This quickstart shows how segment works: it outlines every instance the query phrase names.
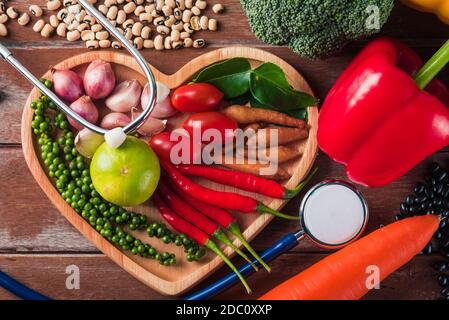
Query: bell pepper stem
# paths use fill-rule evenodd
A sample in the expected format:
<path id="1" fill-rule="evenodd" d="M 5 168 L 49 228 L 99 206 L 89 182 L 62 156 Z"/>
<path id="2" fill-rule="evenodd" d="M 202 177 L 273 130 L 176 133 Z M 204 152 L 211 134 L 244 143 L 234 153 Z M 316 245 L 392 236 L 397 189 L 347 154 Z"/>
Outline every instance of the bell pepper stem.
<path id="1" fill-rule="evenodd" d="M 244 237 L 237 223 L 238 222 L 233 222 L 227 227 L 228 231 L 232 233 L 236 238 L 240 240 L 240 241 L 243 245 L 254 257 L 268 272 L 271 272 L 271 268 L 266 264 L 254 250 L 247 241 Z"/>
<path id="2" fill-rule="evenodd" d="M 299 220 L 299 215 L 297 216 L 292 216 L 284 214 L 269 207 L 259 202 L 257 205 L 255 212 L 256 211 L 262 213 L 270 214 L 280 218 L 291 220 Z"/>
<path id="3" fill-rule="evenodd" d="M 232 242 L 221 229 L 219 229 L 214 233 L 214 237 L 232 249 L 252 266 L 255 271 L 258 271 L 258 268 L 252 261 L 248 256 L 232 243 Z"/>
<path id="4" fill-rule="evenodd" d="M 315 168 L 306 178 L 306 179 L 301 182 L 298 186 L 293 189 L 286 189 L 283 196 L 283 199 L 291 199 L 298 195 L 310 181 L 314 175 L 315 175 L 318 170 L 318 168 Z"/>
<path id="5" fill-rule="evenodd" d="M 434 78 L 446 65 L 449 61 L 449 39 L 427 62 L 414 76 L 414 80 L 420 89 L 424 90 L 426 87 Z"/>
<path id="6" fill-rule="evenodd" d="M 248 284 L 244 278 L 238 270 L 226 256 L 218 247 L 213 241 L 209 240 L 205 243 L 205 246 L 215 253 L 218 256 L 226 263 L 237 276 L 246 289 L 248 294 L 252 293 L 252 291 Z"/>

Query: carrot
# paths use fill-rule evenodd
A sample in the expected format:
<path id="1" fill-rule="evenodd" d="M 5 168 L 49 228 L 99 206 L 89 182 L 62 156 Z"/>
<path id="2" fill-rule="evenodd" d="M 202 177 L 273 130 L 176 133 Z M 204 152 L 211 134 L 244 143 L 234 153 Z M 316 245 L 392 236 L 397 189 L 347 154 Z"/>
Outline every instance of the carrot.
<path id="1" fill-rule="evenodd" d="M 245 106 L 238 105 L 234 105 L 227 108 L 222 111 L 225 115 L 234 120 L 240 124 L 249 124 L 253 123 L 260 122 L 275 124 L 292 127 L 303 128 L 307 127 L 305 121 L 294 118 L 282 113 L 275 111 L 266 109 L 256 108 L 252 108 Z"/>
<path id="2" fill-rule="evenodd" d="M 304 150 L 303 148 L 297 149 L 292 148 L 294 147 L 284 146 L 280 146 L 274 147 L 265 148 L 261 150 L 257 150 L 255 153 L 248 150 L 248 148 L 240 148 L 236 149 L 237 154 L 247 157 L 246 158 L 254 160 L 257 159 L 265 162 L 270 161 L 278 163 L 283 163 L 289 161 L 298 157 L 302 156 Z M 277 154 L 277 157 L 273 156 Z"/>
<path id="3" fill-rule="evenodd" d="M 252 135 L 248 140 L 247 145 L 251 148 L 257 148 L 261 147 L 263 148 L 272 146 L 274 144 L 271 140 L 272 130 L 274 131 L 273 134 L 277 135 L 277 141 L 276 145 L 282 145 L 290 143 L 294 141 L 304 140 L 308 138 L 308 128 L 295 128 L 275 126 L 270 126 L 263 129 L 258 130 L 256 134 Z"/>
<path id="4" fill-rule="evenodd" d="M 428 215 L 408 218 L 379 229 L 335 253 L 330 255 L 314 265 L 268 292 L 259 299 L 264 300 L 345 300 L 360 299 L 369 291 L 368 286 L 370 273 L 368 268 L 371 266 L 379 268 L 379 281 L 383 280 L 396 270 L 408 262 L 426 246 L 438 228 L 440 220 L 438 216 Z"/>

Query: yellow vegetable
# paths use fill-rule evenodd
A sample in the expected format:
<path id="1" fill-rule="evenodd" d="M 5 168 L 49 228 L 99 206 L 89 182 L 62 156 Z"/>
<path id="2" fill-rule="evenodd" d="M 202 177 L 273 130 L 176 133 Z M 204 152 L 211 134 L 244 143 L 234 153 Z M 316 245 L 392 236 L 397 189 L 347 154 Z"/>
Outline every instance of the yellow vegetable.
<path id="1" fill-rule="evenodd" d="M 421 11 L 426 12 L 430 12 L 436 14 L 445 23 L 449 24 L 449 0 L 402 0 L 402 2 L 409 6 Z"/>

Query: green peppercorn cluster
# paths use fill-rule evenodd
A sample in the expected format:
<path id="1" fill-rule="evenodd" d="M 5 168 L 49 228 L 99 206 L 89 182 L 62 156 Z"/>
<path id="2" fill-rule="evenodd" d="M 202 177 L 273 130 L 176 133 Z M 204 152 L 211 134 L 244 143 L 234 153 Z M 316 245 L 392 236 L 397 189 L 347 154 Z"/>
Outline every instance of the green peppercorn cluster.
<path id="1" fill-rule="evenodd" d="M 162 265 L 168 266 L 176 263 L 176 256 L 170 252 L 160 253 L 152 246 L 137 239 L 122 229 L 126 226 L 131 230 L 146 230 L 149 237 L 157 237 L 167 244 L 172 242 L 179 246 L 183 246 L 188 261 L 195 261 L 204 256 L 205 252 L 204 248 L 199 247 L 197 243 L 183 235 L 175 234 L 162 223 L 148 223 L 146 216 L 125 210 L 104 200 L 98 193 L 93 186 L 88 165 L 85 158 L 78 153 L 74 142 L 75 138 L 65 115 L 57 110 L 56 105 L 46 96 L 42 94 L 39 98 L 32 102 L 30 106 L 34 111 L 34 116 L 31 126 L 41 150 L 41 157 L 48 171 L 49 176 L 55 180 L 55 184 L 63 199 L 98 232 L 109 241 L 124 250 L 145 258 L 156 259 Z M 52 89 L 52 82 L 44 79 L 42 81 L 48 89 Z"/>

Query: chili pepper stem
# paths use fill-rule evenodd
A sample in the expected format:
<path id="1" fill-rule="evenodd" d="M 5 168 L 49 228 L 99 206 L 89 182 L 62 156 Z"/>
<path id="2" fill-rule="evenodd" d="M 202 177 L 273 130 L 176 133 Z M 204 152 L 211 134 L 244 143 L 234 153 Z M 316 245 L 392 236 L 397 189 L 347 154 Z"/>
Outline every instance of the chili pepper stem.
<path id="1" fill-rule="evenodd" d="M 207 241 L 204 245 L 209 249 L 212 251 L 222 259 L 237 276 L 240 280 L 244 286 L 247 291 L 248 294 L 252 293 L 252 291 L 248 284 L 244 278 L 241 274 L 228 258 L 224 254 L 213 241 L 209 240 L 207 240 Z"/>
<path id="2" fill-rule="evenodd" d="M 424 90 L 426 87 L 433 79 L 446 65 L 449 61 L 449 39 L 426 63 L 414 76 L 414 79 L 420 89 Z"/>
<path id="3" fill-rule="evenodd" d="M 271 272 L 271 269 L 261 258 L 254 250 L 246 240 L 236 222 L 234 222 L 229 225 L 228 230 L 230 232 L 237 238 L 238 238 L 243 245 L 254 257 L 268 272 Z"/>
<path id="4" fill-rule="evenodd" d="M 249 263 L 253 267 L 255 271 L 258 271 L 258 267 L 254 264 L 248 256 L 232 243 L 232 242 L 226 235 L 222 230 L 219 229 L 213 234 L 215 238 L 216 238 L 223 243 L 232 249 Z"/>
<path id="5" fill-rule="evenodd" d="M 300 183 L 296 188 L 289 190 L 290 189 L 285 190 L 283 197 L 283 199 L 291 199 L 298 195 L 310 181 L 314 175 L 315 175 L 318 170 L 318 168 L 315 168 L 307 177 L 307 178 Z"/>
<path id="6" fill-rule="evenodd" d="M 291 220 L 299 220 L 299 215 L 297 216 L 293 216 L 287 215 L 268 207 L 262 203 L 259 202 L 257 205 L 256 210 L 257 212 L 270 214 L 280 218 Z"/>

